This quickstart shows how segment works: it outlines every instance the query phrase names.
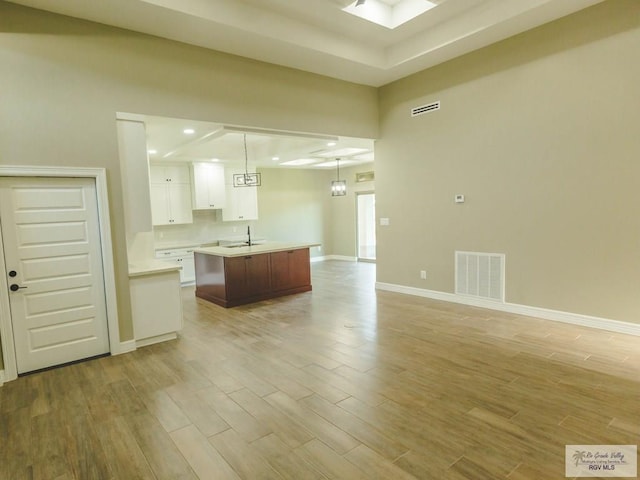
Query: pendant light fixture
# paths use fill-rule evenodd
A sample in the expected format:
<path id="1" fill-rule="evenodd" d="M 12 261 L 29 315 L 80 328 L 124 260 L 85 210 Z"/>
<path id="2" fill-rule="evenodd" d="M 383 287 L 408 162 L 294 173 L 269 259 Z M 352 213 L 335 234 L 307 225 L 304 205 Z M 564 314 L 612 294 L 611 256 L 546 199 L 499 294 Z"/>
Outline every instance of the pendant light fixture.
<path id="1" fill-rule="evenodd" d="M 337 179 L 331 182 L 331 186 L 332 196 L 346 196 L 346 180 L 340 180 L 339 166 L 340 162 L 340 158 L 336 158 L 337 174 Z"/>
<path id="2" fill-rule="evenodd" d="M 245 172 L 240 174 L 233 174 L 233 183 L 234 187 L 254 187 L 261 186 L 261 173 L 249 173 L 248 168 L 248 160 L 247 147 L 246 134 L 243 134 L 244 151 L 245 163 Z"/>

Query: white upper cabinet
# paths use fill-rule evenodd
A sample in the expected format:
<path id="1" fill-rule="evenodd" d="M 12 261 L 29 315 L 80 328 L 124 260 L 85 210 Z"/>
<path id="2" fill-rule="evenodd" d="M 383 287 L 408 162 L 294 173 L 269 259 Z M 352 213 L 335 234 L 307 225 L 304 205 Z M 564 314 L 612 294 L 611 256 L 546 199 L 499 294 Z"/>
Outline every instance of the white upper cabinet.
<path id="1" fill-rule="evenodd" d="M 192 167 L 193 179 L 193 209 L 220 209 L 224 208 L 226 204 L 225 183 L 225 174 L 223 165 L 208 163 L 194 163 Z"/>
<path id="2" fill-rule="evenodd" d="M 189 167 L 185 165 L 150 165 L 150 181 L 152 184 L 157 183 L 173 183 L 190 184 L 190 176 Z"/>
<path id="3" fill-rule="evenodd" d="M 258 187 L 233 187 L 233 175 L 244 173 L 244 170 L 234 170 L 226 169 L 225 173 L 226 185 L 226 205 L 223 209 L 223 221 L 233 221 L 258 220 Z"/>
<path id="4" fill-rule="evenodd" d="M 150 189 L 152 216 L 153 225 L 184 224 L 193 222 L 192 209 L 191 177 L 188 166 L 164 166 L 150 165 L 150 179 L 151 185 Z"/>

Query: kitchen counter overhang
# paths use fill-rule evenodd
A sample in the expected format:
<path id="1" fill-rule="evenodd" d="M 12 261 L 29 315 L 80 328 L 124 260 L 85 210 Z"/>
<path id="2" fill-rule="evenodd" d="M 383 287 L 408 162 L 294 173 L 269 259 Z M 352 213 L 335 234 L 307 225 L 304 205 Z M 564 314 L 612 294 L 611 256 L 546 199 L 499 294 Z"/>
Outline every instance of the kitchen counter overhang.
<path id="1" fill-rule="evenodd" d="M 309 248 L 320 244 L 314 243 L 299 243 L 269 242 L 264 244 L 238 247 L 211 247 L 194 249 L 196 276 L 196 296 L 225 307 L 230 307 L 312 290 L 310 274 L 310 259 Z"/>
<path id="2" fill-rule="evenodd" d="M 317 243 L 305 243 L 271 242 L 264 243 L 248 246 L 231 246 L 227 247 L 221 246 L 216 246 L 200 248 L 195 248 L 193 252 L 224 257 L 237 257 L 255 254 L 268 253 L 308 248 L 321 245 Z"/>

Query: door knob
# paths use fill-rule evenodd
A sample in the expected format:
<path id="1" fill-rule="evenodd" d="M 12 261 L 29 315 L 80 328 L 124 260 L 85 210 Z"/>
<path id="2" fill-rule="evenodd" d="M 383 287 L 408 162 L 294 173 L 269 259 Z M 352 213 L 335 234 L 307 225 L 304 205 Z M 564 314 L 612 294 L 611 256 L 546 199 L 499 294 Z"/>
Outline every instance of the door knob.
<path id="1" fill-rule="evenodd" d="M 20 289 L 24 289 L 28 287 L 26 287 L 17 285 L 18 284 L 13 284 L 10 286 L 10 290 L 14 292 Z"/>
<path id="2" fill-rule="evenodd" d="M 18 273 L 14 270 L 8 272 L 9 277 L 15 277 L 17 274 Z"/>

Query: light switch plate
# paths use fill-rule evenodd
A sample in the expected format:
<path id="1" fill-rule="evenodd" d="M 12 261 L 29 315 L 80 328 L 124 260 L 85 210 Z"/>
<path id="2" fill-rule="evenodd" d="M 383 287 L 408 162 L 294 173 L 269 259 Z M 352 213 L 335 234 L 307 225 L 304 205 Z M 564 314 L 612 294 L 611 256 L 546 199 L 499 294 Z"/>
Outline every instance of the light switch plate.
<path id="1" fill-rule="evenodd" d="M 390 223 L 389 218 L 383 217 L 385 218 L 380 218 L 380 225 L 383 226 L 388 226 Z"/>
<path id="2" fill-rule="evenodd" d="M 456 194 L 455 197 L 455 203 L 464 203 L 465 201 L 465 196 L 462 194 Z"/>

